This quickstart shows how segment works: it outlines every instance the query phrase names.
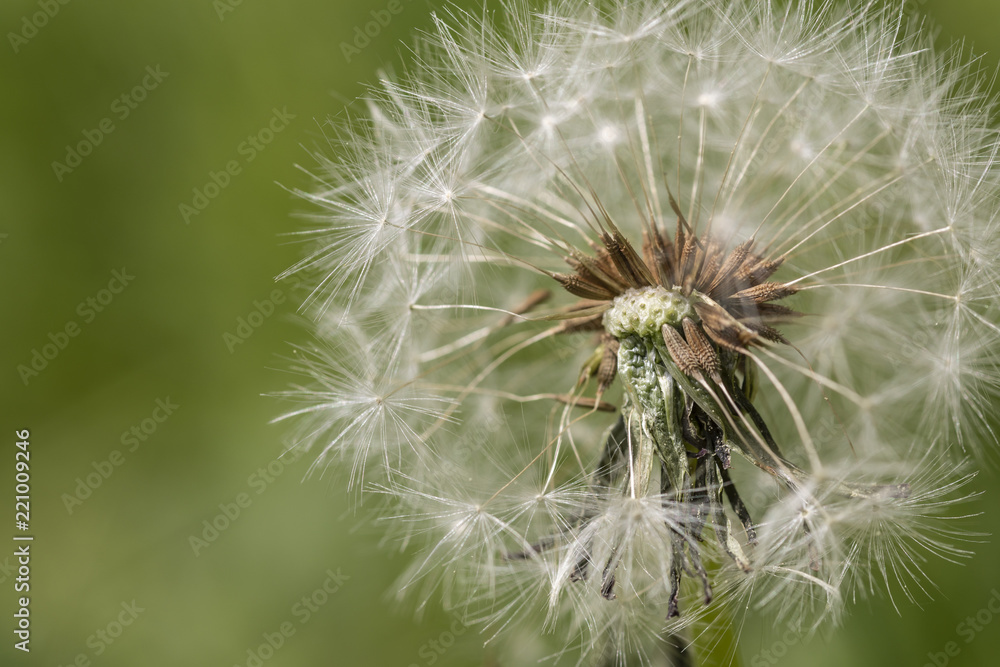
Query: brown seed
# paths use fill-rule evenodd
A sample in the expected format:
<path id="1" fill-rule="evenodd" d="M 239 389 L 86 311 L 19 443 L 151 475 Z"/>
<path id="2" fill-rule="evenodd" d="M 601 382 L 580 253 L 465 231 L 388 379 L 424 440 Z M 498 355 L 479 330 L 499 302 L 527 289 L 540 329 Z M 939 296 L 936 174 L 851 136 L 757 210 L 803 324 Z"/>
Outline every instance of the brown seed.
<path id="1" fill-rule="evenodd" d="M 685 318 L 682 323 L 685 337 L 692 352 L 697 359 L 700 367 L 705 373 L 714 379 L 719 377 L 720 364 L 718 356 L 714 348 L 701 330 L 700 326 L 696 324 L 689 318 Z"/>
<path id="2" fill-rule="evenodd" d="M 724 282 L 730 282 L 735 279 L 735 275 L 744 264 L 749 254 L 751 248 L 754 242 L 753 237 L 737 246 L 728 256 L 722 266 L 718 271 L 709 287 L 706 291 L 711 294 Z"/>
<path id="3" fill-rule="evenodd" d="M 690 347 L 684 339 L 676 329 L 668 324 L 664 324 L 661 329 L 662 336 L 673 361 L 685 375 L 693 376 L 699 373 L 701 369 L 696 356 L 692 351 Z"/>
<path id="4" fill-rule="evenodd" d="M 778 282 L 766 282 L 743 290 L 731 296 L 730 299 L 737 300 L 749 301 L 757 304 L 769 301 L 778 300 L 796 293 L 798 289 L 797 287 Z"/>
<path id="5" fill-rule="evenodd" d="M 562 274 L 556 273 L 551 276 L 567 291 L 575 296 L 586 299 L 601 300 L 610 300 L 616 295 L 605 287 L 579 275 L 573 274 Z"/>
<path id="6" fill-rule="evenodd" d="M 694 307 L 701 320 L 705 333 L 716 343 L 725 348 L 745 353 L 747 345 L 753 342 L 755 335 L 752 331 L 739 323 L 733 316 L 720 306 L 706 303 L 696 303 Z"/>
<path id="7" fill-rule="evenodd" d="M 655 228 L 653 236 L 653 246 L 655 263 L 658 269 L 661 279 L 661 285 L 668 287 L 674 284 L 674 248 L 671 241 L 659 228 Z"/>
<path id="8" fill-rule="evenodd" d="M 614 234 L 603 233 L 601 237 L 608 254 L 621 276 L 625 279 L 630 287 L 637 288 L 651 286 L 654 281 L 648 269 L 634 247 L 616 230 Z"/>
<path id="9" fill-rule="evenodd" d="M 571 257 L 566 258 L 567 263 L 573 268 L 576 274 L 589 282 L 607 287 L 611 291 L 617 294 L 625 290 L 625 284 L 609 260 L 603 263 L 600 259 L 600 254 L 604 250 L 600 247 L 597 257 L 590 257 L 575 251 Z"/>
<path id="10" fill-rule="evenodd" d="M 754 262 L 749 261 L 744 264 L 737 276 L 740 281 L 744 281 L 748 284 L 754 285 L 766 280 L 777 271 L 784 261 L 784 257 L 780 257 L 775 260 L 768 259 L 758 256 L 754 256 Z"/>
<path id="11" fill-rule="evenodd" d="M 610 386 L 614 380 L 617 374 L 618 352 L 620 345 L 619 341 L 608 333 L 602 337 L 603 350 L 603 355 L 597 371 L 598 387 L 598 396 L 602 395 Z"/>

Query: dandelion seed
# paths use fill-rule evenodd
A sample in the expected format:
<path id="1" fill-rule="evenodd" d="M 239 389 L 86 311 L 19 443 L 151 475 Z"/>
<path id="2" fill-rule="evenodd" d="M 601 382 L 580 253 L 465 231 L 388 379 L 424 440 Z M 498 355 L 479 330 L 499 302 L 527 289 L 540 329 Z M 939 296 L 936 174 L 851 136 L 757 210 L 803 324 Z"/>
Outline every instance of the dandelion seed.
<path id="1" fill-rule="evenodd" d="M 851 598 L 885 591 L 896 604 L 933 594 L 924 559 L 956 560 L 970 555 L 958 505 L 974 497 L 961 459 L 986 459 L 996 440 L 989 423 L 1000 388 L 998 141 L 982 76 L 957 50 L 941 53 L 898 9 L 835 3 L 692 0 L 590 3 L 560 0 L 538 15 L 511 1 L 500 17 L 451 11 L 418 41 L 413 66 L 371 92 L 366 120 L 335 126 L 334 157 L 319 158 L 315 189 L 302 195 L 321 208 L 306 235 L 316 241 L 296 267 L 314 286 L 304 308 L 316 318 L 317 347 L 294 367 L 312 383 L 293 388 L 301 445 L 320 449 L 319 464 L 346 461 L 352 483 L 390 498 L 392 520 L 422 549 L 400 588 L 426 599 L 436 589 L 450 606 L 499 642 L 520 622 L 567 638 L 552 657 L 585 664 L 647 664 L 664 657 L 690 665 L 718 627 L 747 610 L 794 622 L 805 632 L 838 618 Z"/>

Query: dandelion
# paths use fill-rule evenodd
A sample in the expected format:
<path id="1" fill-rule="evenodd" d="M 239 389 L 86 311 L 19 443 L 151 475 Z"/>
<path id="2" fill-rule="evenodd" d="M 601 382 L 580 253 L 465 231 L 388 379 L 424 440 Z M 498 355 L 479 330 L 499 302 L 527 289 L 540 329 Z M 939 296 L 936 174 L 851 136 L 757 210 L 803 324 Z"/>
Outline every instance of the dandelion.
<path id="1" fill-rule="evenodd" d="M 987 458 L 995 439 L 989 423 L 1000 385 L 995 305 L 1000 297 L 997 136 L 982 76 L 957 48 L 941 53 L 899 6 L 685 0 L 592 3 L 558 0 L 537 14 L 516 1 L 477 16 L 452 9 L 417 40 L 409 68 L 372 88 L 363 117 L 330 124 L 330 154 L 319 156 L 313 187 L 299 194 L 313 205 L 306 257 L 293 268 L 313 285 L 303 307 L 313 318 L 315 342 L 297 350 L 294 419 L 298 446 L 318 449 L 316 470 L 346 469 L 353 488 L 387 499 L 388 515 L 417 557 L 399 588 L 423 601 L 435 595 L 499 642 L 519 625 L 565 639 L 553 657 L 583 664 L 691 664 L 745 613 L 762 613 L 808 633 L 859 596 L 886 593 L 897 604 L 934 594 L 924 563 L 965 558 L 977 536 L 962 529 L 960 504 L 971 499 L 969 462 Z"/>

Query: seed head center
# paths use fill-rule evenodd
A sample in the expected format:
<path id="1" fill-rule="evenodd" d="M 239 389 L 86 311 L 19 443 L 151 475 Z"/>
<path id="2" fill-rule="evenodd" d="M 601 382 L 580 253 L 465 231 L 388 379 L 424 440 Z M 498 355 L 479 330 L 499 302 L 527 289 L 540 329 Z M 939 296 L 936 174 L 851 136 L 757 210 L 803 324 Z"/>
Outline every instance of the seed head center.
<path id="1" fill-rule="evenodd" d="M 654 286 L 628 290 L 614 299 L 612 307 L 604 313 L 603 324 L 607 332 L 619 339 L 630 334 L 645 336 L 658 334 L 665 323 L 678 328 L 685 317 L 696 319 L 695 312 L 688 299 L 675 290 L 669 290 L 661 286 Z"/>

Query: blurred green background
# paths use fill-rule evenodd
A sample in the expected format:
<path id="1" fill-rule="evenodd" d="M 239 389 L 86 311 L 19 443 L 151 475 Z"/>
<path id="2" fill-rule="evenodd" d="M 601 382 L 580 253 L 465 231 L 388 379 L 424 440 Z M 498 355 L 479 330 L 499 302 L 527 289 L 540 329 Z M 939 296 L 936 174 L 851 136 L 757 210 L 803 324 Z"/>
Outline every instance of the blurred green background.
<path id="1" fill-rule="evenodd" d="M 2 346 L 0 496 L 9 547 L 0 547 L 0 664 L 7 665 L 473 665 L 494 664 L 481 636 L 470 629 L 452 640 L 452 619 L 433 604 L 420 620 L 386 596 L 405 559 L 379 546 L 381 527 L 353 510 L 347 492 L 325 479 L 302 480 L 309 461 L 281 460 L 283 428 L 267 424 L 282 408 L 261 394 L 280 389 L 287 380 L 277 369 L 287 341 L 301 340 L 289 289 L 272 279 L 298 257 L 299 248 L 280 235 L 295 230 L 302 205 L 281 188 L 308 185 L 295 163 L 312 164 L 307 149 L 324 143 L 322 120 L 343 110 L 383 68 L 406 59 L 399 42 L 428 22 L 433 7 L 423 0 L 401 0 L 402 11 L 348 61 L 344 47 L 388 0 L 343 2 L 232 0 L 138 3 L 119 0 L 6 0 L 0 9 L 5 41 L 0 57 L 2 152 L 0 156 L 0 302 Z M 879 600 L 857 604 L 842 629 L 804 642 L 784 643 L 752 624 L 743 630 L 744 665 L 1000 665 L 1000 615 L 989 611 L 990 598 L 1000 587 L 1000 549 L 993 539 L 966 565 L 927 564 L 941 590 L 920 607 Z M 32 653 L 12 649 L 15 574 L 13 512 L 14 431 L 31 430 L 32 510 Z M 990 0 L 909 2 L 935 21 L 943 41 L 966 36 L 992 69 L 1000 52 L 1000 4 Z M 976 507 L 975 529 L 1000 535 L 1000 489 L 995 471 L 986 471 L 975 483 L 990 492 Z M 47 344 L 50 358 L 36 376 L 20 372 Z M 959 624 L 978 614 L 981 627 L 970 640 Z M 93 144 L 88 155 L 67 156 L 67 145 Z"/>

